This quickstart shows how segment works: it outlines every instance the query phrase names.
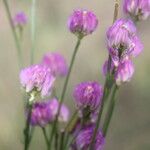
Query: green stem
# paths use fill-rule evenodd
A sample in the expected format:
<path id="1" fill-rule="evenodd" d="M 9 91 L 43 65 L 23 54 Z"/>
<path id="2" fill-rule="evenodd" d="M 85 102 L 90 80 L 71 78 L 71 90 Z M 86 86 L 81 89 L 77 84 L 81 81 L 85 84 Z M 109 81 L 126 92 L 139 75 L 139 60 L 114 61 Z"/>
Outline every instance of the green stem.
<path id="1" fill-rule="evenodd" d="M 78 111 L 77 109 L 74 113 L 66 126 L 64 131 L 67 132 L 67 130 L 69 130 L 72 123 L 75 119 L 77 115 Z"/>
<path id="2" fill-rule="evenodd" d="M 59 150 L 63 150 L 62 149 L 64 150 L 63 146 L 64 147 L 65 132 L 63 130 L 60 135 L 60 145 Z"/>
<path id="3" fill-rule="evenodd" d="M 59 137 L 57 129 L 56 128 L 55 139 L 55 150 L 58 150 L 58 139 Z"/>
<path id="4" fill-rule="evenodd" d="M 104 138 L 106 136 L 108 129 L 112 116 L 113 113 L 116 100 L 116 95 L 118 88 L 118 87 L 116 84 L 112 92 L 112 97 L 110 101 L 110 103 L 108 107 L 108 109 L 105 120 L 104 119 L 103 132 Z"/>
<path id="5" fill-rule="evenodd" d="M 24 150 L 28 150 L 29 148 L 31 138 L 30 135 L 30 122 L 32 110 L 32 105 L 30 105 L 29 107 L 28 105 L 29 112 L 27 117 L 26 124 L 24 131 L 25 141 Z"/>
<path id="6" fill-rule="evenodd" d="M 96 125 L 92 138 L 89 148 L 89 150 L 92 150 L 93 148 L 93 147 L 95 140 L 96 136 L 101 120 L 101 118 L 103 110 L 105 100 L 107 99 L 111 92 L 111 89 L 113 84 L 110 85 L 112 86 L 108 88 L 107 86 L 110 84 L 108 83 L 112 81 L 110 80 L 111 74 L 110 75 L 111 62 L 111 56 L 109 55 L 108 59 L 108 63 L 107 74 L 105 82 L 103 95 L 102 99 L 101 106 L 98 116 L 97 123 L 96 121 Z M 114 12 L 113 23 L 115 22 L 118 17 L 119 8 L 119 4 L 118 0 L 115 0 L 115 7 Z"/>
<path id="7" fill-rule="evenodd" d="M 33 64 L 34 60 L 35 45 L 35 32 L 36 26 L 35 28 L 36 23 L 35 23 L 36 9 L 36 0 L 32 0 L 31 11 L 31 43 L 32 45 L 30 53 L 30 64 Z"/>
<path id="8" fill-rule="evenodd" d="M 57 115 L 56 114 L 56 118 L 53 125 L 52 130 L 51 136 L 50 139 L 50 146 L 49 150 L 51 149 L 51 145 L 53 138 L 56 128 L 56 123 L 57 125 L 58 118 L 61 108 L 62 103 L 63 103 L 67 88 L 69 79 L 70 77 L 74 62 L 75 58 L 81 42 L 81 40 L 79 37 L 73 53 L 70 64 L 67 76 L 65 80 L 62 92 L 60 99 L 60 102 Z"/>
<path id="9" fill-rule="evenodd" d="M 18 62 L 19 68 L 22 68 L 23 65 L 22 60 L 21 48 L 17 34 L 15 28 L 12 18 L 9 6 L 7 0 L 3 0 L 4 5 L 6 10 L 7 15 L 11 28 L 15 43 L 17 51 L 18 58 Z"/>
<path id="10" fill-rule="evenodd" d="M 98 116 L 95 129 L 92 137 L 91 143 L 89 147 L 89 150 L 92 150 L 93 148 L 94 143 L 96 136 L 99 126 L 100 122 L 101 122 L 101 118 L 104 106 L 105 101 L 108 97 L 110 95 L 110 91 L 109 93 L 107 93 L 108 89 L 107 91 L 107 85 L 108 79 L 106 76 L 106 81 L 105 82 L 103 95 L 102 99 L 101 106 Z"/>
<path id="11" fill-rule="evenodd" d="M 47 146 L 47 150 L 49 146 L 49 141 L 48 137 L 46 133 L 46 131 L 44 127 L 42 127 L 42 129 L 45 140 Z"/>

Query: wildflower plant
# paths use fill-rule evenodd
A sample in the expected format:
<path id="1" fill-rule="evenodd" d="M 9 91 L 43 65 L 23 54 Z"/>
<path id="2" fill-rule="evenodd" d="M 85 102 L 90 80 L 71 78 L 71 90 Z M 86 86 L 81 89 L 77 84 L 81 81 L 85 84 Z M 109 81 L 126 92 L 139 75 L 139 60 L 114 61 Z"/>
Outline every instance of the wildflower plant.
<path id="1" fill-rule="evenodd" d="M 21 87 L 27 95 L 25 102 L 25 115 L 26 121 L 24 131 L 24 150 L 29 150 L 33 133 L 35 127 L 40 127 L 43 133 L 46 145 L 48 150 L 104 150 L 104 146 L 108 143 L 106 137 L 115 106 L 116 100 L 116 96 L 121 86 L 132 79 L 134 72 L 133 58 L 139 55 L 143 50 L 143 45 L 137 32 L 136 22 L 147 19 L 150 14 L 150 0 L 124 0 L 123 11 L 130 17 L 124 18 L 118 18 L 119 8 L 119 2 L 116 0 L 115 5 L 113 23 L 106 32 L 106 48 L 108 53 L 108 57 L 102 67 L 102 73 L 105 78 L 105 84 L 103 85 L 94 79 L 93 81 L 85 81 L 77 84 L 72 92 L 72 99 L 74 99 L 76 110 L 71 117 L 69 108 L 64 103 L 66 92 L 69 82 L 75 59 L 81 43 L 84 38 L 95 32 L 98 27 L 98 18 L 93 11 L 85 9 L 75 9 L 68 19 L 67 23 L 69 31 L 77 37 L 77 41 L 69 65 L 63 56 L 57 52 L 50 52 L 44 55 L 41 61 L 35 65 L 34 63 L 35 23 L 35 0 L 32 1 L 31 14 L 31 37 L 32 41 L 31 56 L 31 65 L 27 67 L 23 67 L 22 54 L 22 49 L 19 37 L 16 30 L 19 27 L 22 31 L 29 21 L 23 12 L 17 14 L 13 17 L 10 11 L 9 5 L 7 0 L 3 0 L 16 45 L 20 70 L 19 74 Z M 54 88 L 55 82 L 59 77 L 64 78 L 64 83 L 61 95 L 57 95 L 57 89 Z M 109 98 L 108 106 L 104 105 Z M 103 113 L 104 107 L 106 107 L 106 114 Z M 51 132 L 46 129 L 50 126 Z M 63 126 L 59 125 L 63 122 Z M 102 121 L 102 115 L 104 119 Z"/>

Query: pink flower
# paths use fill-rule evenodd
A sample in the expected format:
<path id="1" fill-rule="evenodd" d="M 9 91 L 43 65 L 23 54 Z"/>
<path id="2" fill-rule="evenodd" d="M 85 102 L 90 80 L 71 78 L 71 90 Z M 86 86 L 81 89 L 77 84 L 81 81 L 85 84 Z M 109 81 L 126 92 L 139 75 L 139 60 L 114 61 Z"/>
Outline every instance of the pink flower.
<path id="1" fill-rule="evenodd" d="M 59 104 L 58 100 L 56 98 L 52 98 L 54 99 L 48 101 L 48 107 L 52 115 L 51 122 L 54 121 L 58 112 Z M 60 122 L 67 122 L 69 118 L 70 113 L 68 107 L 66 105 L 62 104 L 61 106 L 60 113 L 58 119 Z"/>
<path id="2" fill-rule="evenodd" d="M 42 60 L 42 64 L 45 65 L 51 69 L 52 73 L 56 76 L 63 76 L 67 75 L 68 71 L 68 66 L 65 59 L 61 54 L 54 52 L 49 52 L 51 53 L 47 53 L 46 56 L 45 54 Z"/>
<path id="3" fill-rule="evenodd" d="M 125 82 L 129 82 L 131 79 L 133 75 L 134 71 L 134 67 L 132 61 L 127 59 L 128 60 L 125 60 L 119 64 L 119 65 L 116 71 L 115 76 L 116 84 L 119 85 L 120 85 Z"/>
<path id="4" fill-rule="evenodd" d="M 71 32 L 78 36 L 78 37 L 82 38 L 82 37 L 87 35 L 90 34 L 96 30 L 98 24 L 98 20 L 94 13 L 90 11 L 84 10 L 75 10 L 71 16 L 70 17 L 68 21 L 68 26 Z"/>
<path id="5" fill-rule="evenodd" d="M 32 66 L 31 66 L 22 70 L 21 69 L 20 76 L 20 81 L 22 85 L 25 89 L 27 93 L 31 93 L 33 91 L 39 92 L 42 98 L 43 97 L 50 95 L 53 84 L 55 80 L 55 78 L 52 74 L 50 69 L 45 66 L 41 65 L 34 65 Z"/>

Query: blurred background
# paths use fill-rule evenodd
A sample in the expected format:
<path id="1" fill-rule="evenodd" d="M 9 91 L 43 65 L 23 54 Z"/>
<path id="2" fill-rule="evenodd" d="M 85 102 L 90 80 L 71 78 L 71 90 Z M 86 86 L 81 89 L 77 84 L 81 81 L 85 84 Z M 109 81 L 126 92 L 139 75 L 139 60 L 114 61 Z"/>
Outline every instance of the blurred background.
<path id="1" fill-rule="evenodd" d="M 37 0 L 36 11 L 36 42 L 35 63 L 39 63 L 43 55 L 44 54 L 49 51 L 57 51 L 63 54 L 69 63 L 72 52 L 76 42 L 76 37 L 70 33 L 66 25 L 67 19 L 74 9 L 79 8 L 85 8 L 91 10 L 93 10 L 98 17 L 99 21 L 98 29 L 93 34 L 88 36 L 83 40 L 75 62 L 65 101 L 69 106 L 70 108 L 74 109 L 74 104 L 72 94 L 73 87 L 79 82 L 89 80 L 94 80 L 99 81 L 102 85 L 104 82 L 104 78 L 101 73 L 101 67 L 107 56 L 107 53 L 105 35 L 107 29 L 112 23 L 114 4 L 114 0 L 51 0 L 47 1 Z M 149 40 L 150 36 L 150 18 L 149 20 L 141 22 L 137 24 L 138 31 L 145 48 L 142 54 L 138 58 L 134 59 L 135 69 L 135 74 L 131 82 L 121 87 L 119 94 L 119 99 L 112 120 L 106 142 L 105 150 L 150 150 L 150 44 Z M 24 127 L 24 117 L 23 104 L 18 75 L 19 73 L 16 49 L 2 0 L 0 2 L 0 71 L 0 120 L 0 150 L 22 150 L 23 135 L 22 130 Z M 23 48 L 24 66 L 29 66 L 31 44 L 30 31 L 30 15 L 31 1 L 27 0 L 11 0 L 9 3 L 11 9 L 12 15 L 19 11 L 24 11 L 27 15 L 29 20 L 24 31 Z M 45 144 L 40 130 L 36 130 L 33 138 L 33 142 L 30 149 L 43 150 L 45 149 Z M 64 79 L 57 80 L 58 93 L 60 93 Z M 120 17 L 123 16 L 121 6 L 120 11 Z"/>

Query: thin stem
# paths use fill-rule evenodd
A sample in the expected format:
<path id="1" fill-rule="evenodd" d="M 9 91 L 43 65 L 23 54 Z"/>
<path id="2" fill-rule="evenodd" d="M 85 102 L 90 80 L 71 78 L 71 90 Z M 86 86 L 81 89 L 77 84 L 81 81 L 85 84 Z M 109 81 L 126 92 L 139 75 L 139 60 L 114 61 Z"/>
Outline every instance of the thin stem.
<path id="1" fill-rule="evenodd" d="M 92 150 L 93 148 L 94 143 L 96 136 L 99 126 L 102 114 L 105 100 L 106 100 L 106 96 L 110 96 L 108 95 L 111 93 L 107 94 L 107 83 L 108 79 L 106 76 L 106 81 L 105 82 L 103 95 L 102 99 L 101 106 L 98 116 L 97 123 L 96 121 L 96 125 L 92 138 L 91 143 L 89 147 L 89 150 Z"/>
<path id="2" fill-rule="evenodd" d="M 56 128 L 55 139 L 55 150 L 58 150 L 58 138 L 59 136 Z"/>
<path id="3" fill-rule="evenodd" d="M 56 128 L 56 123 L 57 125 L 58 118 L 61 108 L 62 103 L 63 103 L 67 88 L 69 79 L 70 77 L 74 62 L 75 58 L 81 42 L 81 40 L 79 37 L 73 53 L 70 64 L 68 73 L 66 78 L 64 84 L 62 92 L 60 99 L 60 102 L 57 115 L 56 116 L 56 120 L 55 118 L 54 125 L 53 126 L 51 135 L 50 140 L 50 147 L 51 145 L 53 138 Z M 51 148 L 48 149 L 50 150 Z"/>
<path id="4" fill-rule="evenodd" d="M 60 145 L 59 150 L 63 150 L 61 149 L 65 150 L 63 149 L 64 145 L 65 133 L 63 130 L 60 135 Z"/>
<path id="5" fill-rule="evenodd" d="M 11 14 L 9 6 L 7 0 L 3 0 L 4 5 L 6 10 L 7 15 L 11 28 L 15 43 L 17 51 L 18 59 L 19 70 L 21 68 L 22 68 L 23 65 L 22 60 L 21 48 L 17 34 L 15 28 Z"/>
<path id="6" fill-rule="evenodd" d="M 31 137 L 30 136 L 30 132 L 29 134 L 30 130 L 30 122 L 32 110 L 32 105 L 29 105 L 28 107 L 29 111 L 28 109 L 29 112 L 27 117 L 26 124 L 24 131 L 25 141 L 24 150 L 28 150 L 30 143 Z"/>
<path id="7" fill-rule="evenodd" d="M 111 58 L 109 54 L 108 61 L 108 66 L 107 70 L 108 69 L 106 78 L 104 86 L 104 90 L 102 100 L 100 109 L 97 120 L 96 125 L 92 138 L 91 142 L 89 146 L 89 150 L 92 150 L 93 148 L 93 147 L 95 140 L 96 136 L 101 120 L 102 113 L 103 111 L 105 100 L 107 99 L 110 94 L 110 93 L 112 86 L 111 87 L 110 86 L 108 91 L 108 86 L 110 84 L 108 84 L 110 81 L 110 75 L 111 77 L 110 73 L 111 63 Z M 113 21 L 114 23 L 117 18 L 118 18 L 119 4 L 118 0 L 115 1 L 115 5 L 114 14 Z"/>
<path id="8" fill-rule="evenodd" d="M 69 130 L 70 127 L 76 116 L 77 116 L 78 111 L 77 109 L 74 113 L 66 126 L 64 131 L 67 132 L 65 131 Z"/>
<path id="9" fill-rule="evenodd" d="M 104 137 L 106 136 L 110 122 L 113 114 L 115 104 L 116 100 L 115 96 L 116 98 L 117 89 L 118 91 L 118 87 L 116 84 L 115 86 L 112 93 L 112 97 L 110 101 L 110 103 L 108 107 L 108 113 L 107 111 L 106 117 L 104 121 L 103 129 L 103 133 Z"/>
<path id="10" fill-rule="evenodd" d="M 36 0 L 32 0 L 31 9 L 31 43 L 32 45 L 30 53 L 30 64 L 33 64 L 34 60 L 35 45 L 35 32 L 36 26 L 35 28 L 36 23 L 35 23 L 36 9 Z"/>
<path id="11" fill-rule="evenodd" d="M 49 146 L 49 141 L 48 137 L 46 133 L 46 130 L 43 126 L 42 129 L 45 140 L 47 146 L 47 150 Z"/>

